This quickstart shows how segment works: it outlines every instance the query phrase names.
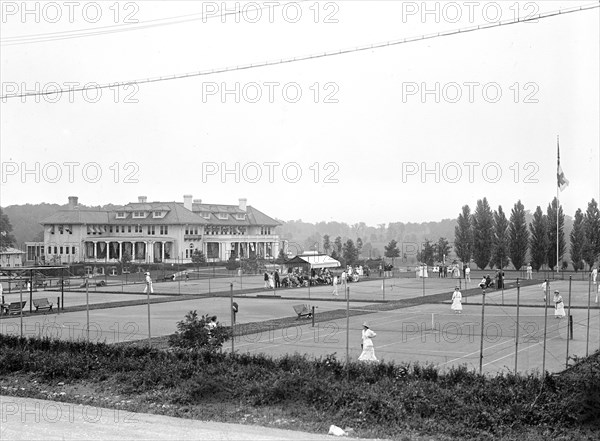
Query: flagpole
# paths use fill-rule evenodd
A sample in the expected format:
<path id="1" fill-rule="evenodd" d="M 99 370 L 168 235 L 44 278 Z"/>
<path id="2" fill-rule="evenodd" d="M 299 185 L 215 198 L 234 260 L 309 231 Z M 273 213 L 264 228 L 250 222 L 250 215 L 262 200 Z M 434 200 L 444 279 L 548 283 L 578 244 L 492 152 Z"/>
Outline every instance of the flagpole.
<path id="1" fill-rule="evenodd" d="M 556 249 L 556 253 L 557 263 L 556 261 L 557 269 L 557 275 L 559 272 L 559 209 L 560 205 L 559 198 L 559 186 L 557 180 L 557 186 L 556 190 L 557 196 L 557 205 L 556 210 L 557 208 L 556 217 L 557 215 L 556 224 L 556 235 L 557 233 L 556 242 L 557 240 Z M 559 135 L 557 135 L 557 177 L 559 174 L 559 166 L 560 162 L 559 153 Z"/>

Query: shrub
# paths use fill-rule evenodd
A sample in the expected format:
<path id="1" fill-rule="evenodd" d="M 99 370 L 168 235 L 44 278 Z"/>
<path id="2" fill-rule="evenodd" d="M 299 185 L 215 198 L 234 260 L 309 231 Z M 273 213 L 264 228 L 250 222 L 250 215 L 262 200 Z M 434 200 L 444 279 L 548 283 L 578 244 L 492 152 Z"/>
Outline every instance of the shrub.
<path id="1" fill-rule="evenodd" d="M 205 349 L 214 350 L 222 347 L 223 343 L 227 341 L 231 338 L 231 329 L 228 327 L 224 327 L 217 322 L 213 329 L 209 329 L 210 318 L 208 314 L 199 317 L 195 310 L 187 313 L 184 319 L 177 324 L 177 332 L 169 337 L 169 344 L 171 347 L 196 350 L 201 349 Z"/>

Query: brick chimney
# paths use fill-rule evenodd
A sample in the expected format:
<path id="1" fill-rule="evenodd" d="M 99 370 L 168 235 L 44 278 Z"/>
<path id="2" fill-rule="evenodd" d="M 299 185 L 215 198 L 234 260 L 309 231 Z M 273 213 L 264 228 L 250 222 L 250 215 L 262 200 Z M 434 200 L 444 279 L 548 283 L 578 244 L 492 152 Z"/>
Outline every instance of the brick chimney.
<path id="1" fill-rule="evenodd" d="M 145 196 L 138 196 L 138 202 L 141 203 L 147 203 L 147 197 Z"/>
<path id="2" fill-rule="evenodd" d="M 68 199 L 68 208 L 72 210 L 76 208 L 78 204 L 78 197 L 76 196 L 69 196 Z"/>
<path id="3" fill-rule="evenodd" d="M 190 211 L 192 211 L 192 204 L 193 196 L 188 194 L 183 196 L 184 200 L 184 208 Z"/>
<path id="4" fill-rule="evenodd" d="M 240 198 L 239 201 L 239 209 L 245 212 L 247 208 L 247 199 L 245 198 Z"/>

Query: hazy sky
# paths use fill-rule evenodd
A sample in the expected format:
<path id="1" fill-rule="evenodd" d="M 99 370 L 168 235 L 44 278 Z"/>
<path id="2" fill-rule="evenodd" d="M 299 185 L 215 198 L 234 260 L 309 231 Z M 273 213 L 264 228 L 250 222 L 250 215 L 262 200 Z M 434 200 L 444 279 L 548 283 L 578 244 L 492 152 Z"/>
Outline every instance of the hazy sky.
<path id="1" fill-rule="evenodd" d="M 559 196 L 568 216 L 600 195 L 599 80 L 599 8 L 545 19 L 306 61 L 124 87 L 1 100 L 2 206 L 29 203 L 65 203 L 71 194 L 85 204 L 125 204 L 144 194 L 151 201 L 182 201 L 185 193 L 209 203 L 237 204 L 238 198 L 274 217 L 285 220 L 364 222 L 368 224 L 429 221 L 456 217 L 465 203 L 472 207 L 485 195 L 495 210 L 500 203 L 507 212 L 519 198 L 528 210 L 546 206 L 556 194 L 556 137 L 560 135 L 561 165 L 570 184 Z M 89 84 L 104 84 L 224 68 L 323 53 L 479 25 L 578 6 L 594 5 L 592 1 L 508 2 L 382 2 L 237 2 L 241 13 L 218 16 L 223 5 L 234 12 L 236 2 L 112 2 L 31 2 L 26 15 L 21 2 L 2 2 L 1 95 Z M 23 36 L 39 35 L 45 40 L 65 35 L 72 30 L 71 38 L 24 44 Z"/>

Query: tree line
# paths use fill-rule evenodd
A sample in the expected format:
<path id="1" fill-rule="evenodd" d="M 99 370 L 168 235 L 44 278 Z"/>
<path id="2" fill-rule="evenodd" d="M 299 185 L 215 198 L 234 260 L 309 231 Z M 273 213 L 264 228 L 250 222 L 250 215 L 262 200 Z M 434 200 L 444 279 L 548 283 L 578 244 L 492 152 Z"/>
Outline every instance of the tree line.
<path id="1" fill-rule="evenodd" d="M 454 250 L 459 259 L 465 263 L 473 261 L 480 270 L 487 267 L 504 268 L 512 264 L 517 271 L 529 263 L 536 272 L 545 265 L 552 269 L 560 264 L 562 269 L 566 269 L 569 263 L 563 260 L 566 250 L 566 240 L 564 232 L 564 213 L 556 197 L 548 206 L 545 213 L 539 205 L 536 209 L 531 222 L 527 225 L 525 208 L 520 200 L 514 204 L 508 219 L 501 205 L 493 213 L 486 198 L 478 200 L 473 214 L 468 205 L 463 206 L 455 228 Z M 575 214 L 573 228 L 570 235 L 570 261 L 574 271 L 583 270 L 586 263 L 591 269 L 600 255 L 600 211 L 597 203 L 593 198 L 589 203 L 585 213 L 579 208 Z M 557 259 L 557 241 L 558 243 L 558 262 Z"/>

